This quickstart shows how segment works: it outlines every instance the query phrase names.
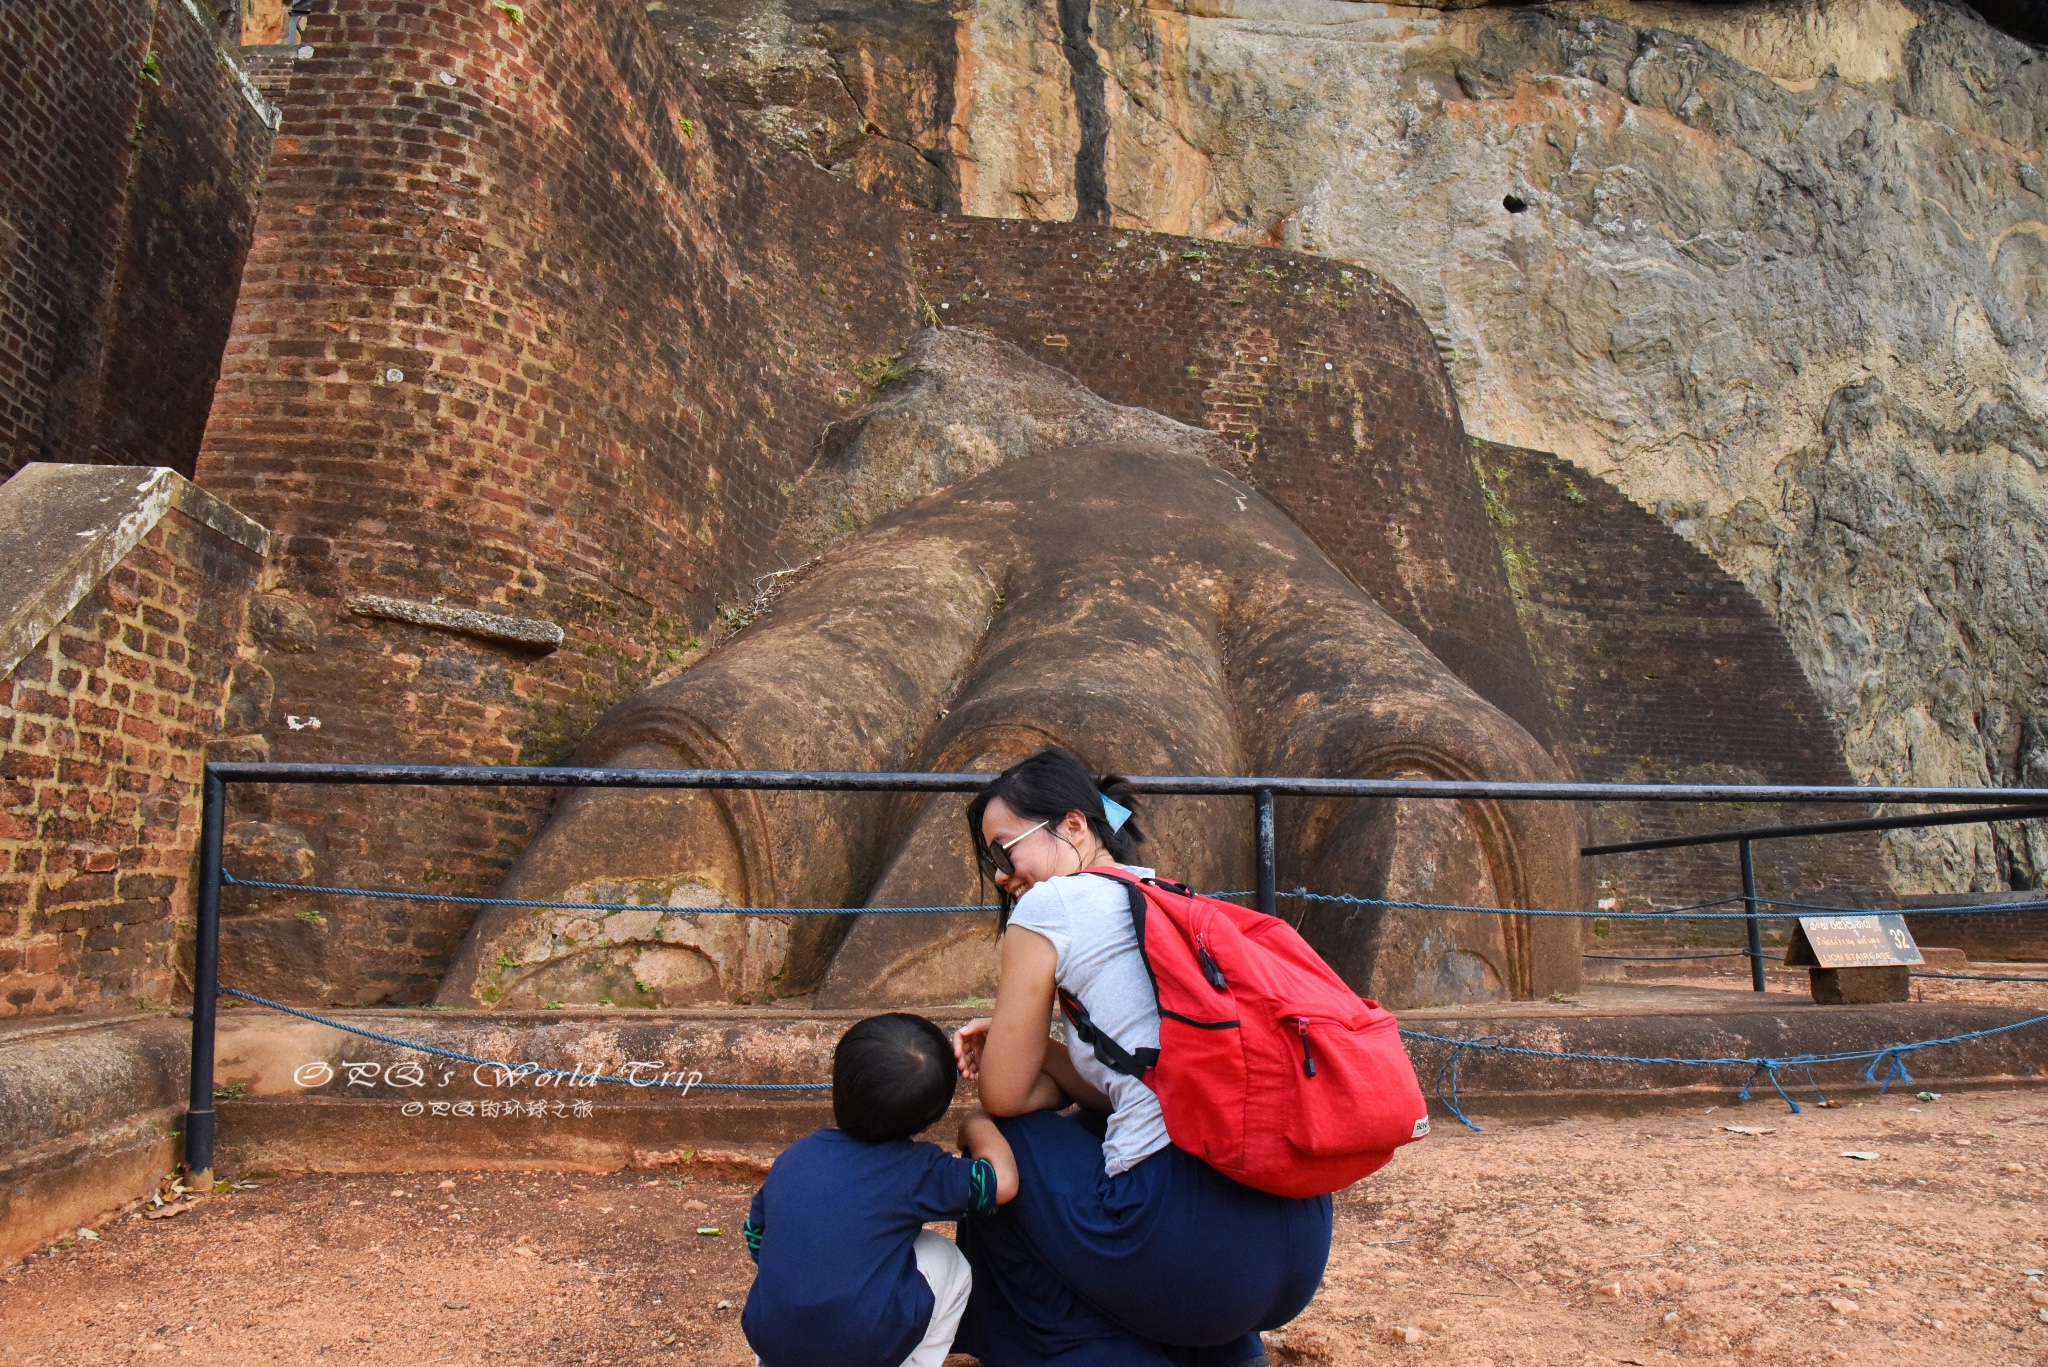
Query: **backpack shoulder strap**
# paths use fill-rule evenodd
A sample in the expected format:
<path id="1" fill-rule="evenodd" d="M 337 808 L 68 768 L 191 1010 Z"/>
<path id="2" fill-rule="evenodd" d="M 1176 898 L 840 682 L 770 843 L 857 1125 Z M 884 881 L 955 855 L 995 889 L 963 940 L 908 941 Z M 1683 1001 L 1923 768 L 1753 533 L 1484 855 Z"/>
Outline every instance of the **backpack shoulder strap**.
<path id="1" fill-rule="evenodd" d="M 1107 1032 L 1094 1024 L 1085 1007 L 1076 995 L 1063 987 L 1057 992 L 1062 1013 L 1077 1036 L 1091 1046 L 1098 1061 L 1118 1074 L 1139 1078 L 1157 1064 L 1158 1048 L 1126 1049 Z M 1148 903 L 1140 881 L 1126 874 L 1089 870 L 1094 874 L 1125 885 L 1140 957 L 1146 966 L 1148 980 L 1152 981 L 1156 1003 L 1157 985 L 1149 959 L 1145 954 L 1145 926 Z"/>

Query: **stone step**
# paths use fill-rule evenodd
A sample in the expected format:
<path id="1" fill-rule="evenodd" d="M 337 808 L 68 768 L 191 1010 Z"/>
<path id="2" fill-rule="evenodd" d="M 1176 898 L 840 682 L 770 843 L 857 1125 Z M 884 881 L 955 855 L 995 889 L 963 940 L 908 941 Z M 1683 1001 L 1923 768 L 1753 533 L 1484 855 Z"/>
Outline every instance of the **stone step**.
<path id="1" fill-rule="evenodd" d="M 405 1051 L 258 1008 L 223 1012 L 219 1037 L 220 1137 L 222 1170 L 400 1171 L 417 1167 L 572 1168 L 594 1171 L 690 1162 L 681 1153 L 748 1147 L 766 1153 L 831 1120 L 828 1093 L 767 1094 L 591 1082 L 590 1073 L 726 1082 L 826 1081 L 836 1037 L 864 1013 L 734 1008 L 715 1011 L 579 1010 L 507 1013 L 378 1009 L 322 1012 L 339 1022 L 479 1057 L 574 1071 L 577 1076 L 545 1082 L 484 1066 L 408 1057 Z M 1442 1037 L 1490 1037 L 1544 1051 L 1649 1057 L 1780 1057 L 1873 1048 L 1987 1030 L 2030 1018 L 2024 1009 L 1929 1003 L 1822 1008 L 1801 997 L 1690 987 L 1594 984 L 1572 1001 L 1504 1003 L 1403 1013 L 1404 1027 Z M 1750 1071 L 1741 1066 L 1626 1065 L 1465 1051 L 1459 1061 L 1460 1096 L 1468 1113 L 1535 1116 L 1732 1100 Z M 2030 1083 L 2048 1076 L 2048 1024 L 1908 1055 L 1913 1090 Z M 1816 1080 L 1829 1096 L 1863 1096 L 1877 1090 L 1858 1064 L 1817 1068 Z M 1412 1039 L 1409 1047 L 1429 1091 L 1452 1046 Z M 1780 1079 L 1803 1100 L 1815 1097 L 1801 1069 L 1791 1068 Z M 1778 1105 L 1767 1079 L 1757 1078 L 1751 1097 Z M 931 1014 L 948 1029 L 970 1014 L 959 1010 Z"/>

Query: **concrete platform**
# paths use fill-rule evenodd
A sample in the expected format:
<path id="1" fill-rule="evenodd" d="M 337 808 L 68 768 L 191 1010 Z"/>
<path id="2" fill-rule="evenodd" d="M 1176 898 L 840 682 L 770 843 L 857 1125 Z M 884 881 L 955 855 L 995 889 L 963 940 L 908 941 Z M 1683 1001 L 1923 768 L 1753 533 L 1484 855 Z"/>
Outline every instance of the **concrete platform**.
<path id="1" fill-rule="evenodd" d="M 783 1144 L 830 1119 L 825 1094 L 763 1095 L 664 1090 L 566 1080 L 545 1086 L 470 1065 L 422 1059 L 416 1073 L 399 1050 L 257 1008 L 223 1011 L 219 1050 L 221 1164 L 226 1169 L 396 1170 L 433 1166 L 617 1169 L 665 1150 Z M 1799 997 L 1686 986 L 1594 983 L 1570 1003 L 1524 1002 L 1405 1013 L 1403 1026 L 1441 1036 L 1488 1037 L 1539 1050 L 1660 1057 L 1759 1057 L 1857 1050 L 1969 1033 L 2029 1019 L 2031 1013 L 2007 1008 L 1926 1003 L 1824 1008 Z M 324 1012 L 336 1020 L 481 1057 L 575 1070 L 733 1082 L 824 1080 L 837 1034 L 863 1013 L 735 1008 L 717 1011 L 475 1012 L 391 1009 Z M 1749 1070 L 1536 1059 L 1467 1051 L 1459 1066 L 1463 1107 L 1476 1115 L 1538 1116 L 1734 1100 Z M 2048 1080 L 2048 1024 L 1908 1056 L 1915 1087 L 1945 1090 Z M 1856 1097 L 1876 1091 L 1858 1063 L 1814 1070 L 1828 1096 Z M 1410 1041 L 1428 1092 L 1450 1046 Z M 1803 1102 L 1814 1097 L 1802 1071 L 1787 1070 L 1783 1082 Z M 1781 1105 L 1761 1078 L 1751 1092 L 1759 1104 Z M 968 1018 L 965 1009 L 930 1013 L 945 1026 Z"/>

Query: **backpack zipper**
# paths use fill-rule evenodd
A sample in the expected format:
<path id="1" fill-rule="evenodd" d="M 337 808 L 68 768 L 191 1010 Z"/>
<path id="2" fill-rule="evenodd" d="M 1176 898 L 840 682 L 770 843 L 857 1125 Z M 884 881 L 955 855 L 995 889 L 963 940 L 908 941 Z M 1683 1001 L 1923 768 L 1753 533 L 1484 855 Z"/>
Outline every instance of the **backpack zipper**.
<path id="1" fill-rule="evenodd" d="M 1221 969 L 1207 947 L 1205 934 L 1198 932 L 1195 937 L 1198 959 L 1200 965 L 1206 979 L 1212 987 L 1219 992 L 1227 991 L 1227 981 Z"/>
<path id="2" fill-rule="evenodd" d="M 1301 1042 L 1303 1058 L 1303 1070 L 1305 1077 L 1312 1078 L 1316 1076 L 1316 1069 L 1310 1048 L 1309 1026 L 1307 1018 L 1296 1017 Z"/>

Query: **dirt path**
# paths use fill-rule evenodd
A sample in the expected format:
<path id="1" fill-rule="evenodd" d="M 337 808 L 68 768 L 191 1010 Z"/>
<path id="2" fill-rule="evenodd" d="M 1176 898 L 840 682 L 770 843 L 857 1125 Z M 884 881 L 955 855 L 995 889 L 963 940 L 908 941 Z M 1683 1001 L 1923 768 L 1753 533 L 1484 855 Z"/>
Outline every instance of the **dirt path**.
<path id="1" fill-rule="evenodd" d="M 1490 1129 L 1477 1135 L 1448 1126 L 1341 1200 L 1337 1241 L 1324 1289 L 1301 1321 L 1270 1338 L 1277 1362 L 1319 1364 L 1777 1363 L 2048 1364 L 2048 1279 L 2041 1195 L 2048 1168 L 2048 1089 L 1949 1096 L 1928 1104 L 1907 1096 L 1790 1116 L 1779 1103 Z M 211 1200 L 175 1220 L 125 1219 L 0 1276 L 0 1359 L 28 1367 L 185 1359 L 231 1364 L 749 1364 L 736 1319 L 751 1272 L 737 1234 L 751 1189 L 745 1184 L 619 1174 L 422 1173 L 397 1177 L 298 1176 Z M 1774 1129 L 1760 1137 L 1730 1133 L 1727 1124 Z"/>

